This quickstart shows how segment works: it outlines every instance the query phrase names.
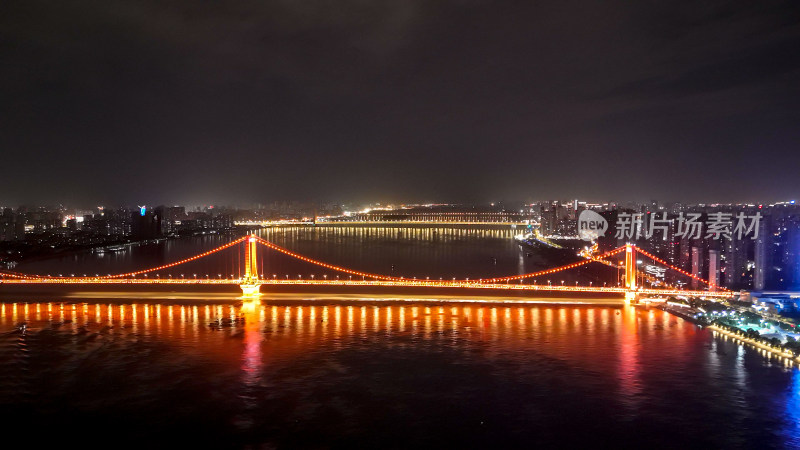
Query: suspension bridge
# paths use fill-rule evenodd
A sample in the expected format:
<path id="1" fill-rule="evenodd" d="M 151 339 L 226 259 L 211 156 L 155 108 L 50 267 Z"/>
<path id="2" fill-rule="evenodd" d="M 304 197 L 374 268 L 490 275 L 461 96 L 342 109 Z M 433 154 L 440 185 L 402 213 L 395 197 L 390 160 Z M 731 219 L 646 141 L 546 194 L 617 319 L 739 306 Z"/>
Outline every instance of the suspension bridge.
<path id="1" fill-rule="evenodd" d="M 529 273 L 499 277 L 452 279 L 413 278 L 365 272 L 328 263 L 297 253 L 254 235 L 248 235 L 208 251 L 180 260 L 158 266 L 125 273 L 89 276 L 54 276 L 5 271 L 0 272 L 0 285 L 203 285 L 238 285 L 245 296 L 258 296 L 263 286 L 376 286 L 446 288 L 472 290 L 565 292 L 576 294 L 601 293 L 618 295 L 633 303 L 643 296 L 662 296 L 679 295 L 695 297 L 731 297 L 735 294 L 670 264 L 630 243 L 599 255 L 584 255 L 580 261 L 560 266 Z M 242 258 L 243 271 L 237 276 L 213 278 L 209 276 L 188 278 L 162 274 L 169 270 L 226 250 L 237 251 Z M 276 275 L 269 277 L 259 272 L 259 246 L 337 274 L 332 276 L 301 278 L 280 278 Z M 624 276 L 617 286 L 595 285 L 591 282 L 587 285 L 553 284 L 548 280 L 544 284 L 544 277 L 581 268 L 593 264 L 598 264 L 624 269 Z M 637 272 L 637 261 L 639 257 L 647 258 L 654 263 L 674 272 L 678 275 L 692 279 L 705 289 L 688 290 L 664 283 L 653 283 L 648 276 Z"/>

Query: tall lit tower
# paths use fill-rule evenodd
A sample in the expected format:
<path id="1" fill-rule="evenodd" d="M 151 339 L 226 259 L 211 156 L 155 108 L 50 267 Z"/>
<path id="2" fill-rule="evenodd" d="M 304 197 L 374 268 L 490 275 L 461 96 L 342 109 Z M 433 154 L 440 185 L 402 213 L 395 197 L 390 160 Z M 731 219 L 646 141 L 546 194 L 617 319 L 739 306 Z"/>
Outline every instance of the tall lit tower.
<path id="1" fill-rule="evenodd" d="M 636 263 L 635 250 L 633 244 L 627 243 L 625 247 L 625 287 L 628 289 L 635 290 L 637 286 L 636 285 Z"/>
<path id="2" fill-rule="evenodd" d="M 255 235 L 251 235 L 245 243 L 245 272 L 240 285 L 244 295 L 258 295 L 260 290 L 260 284 L 258 276 L 257 253 L 256 249 L 257 239 Z"/>

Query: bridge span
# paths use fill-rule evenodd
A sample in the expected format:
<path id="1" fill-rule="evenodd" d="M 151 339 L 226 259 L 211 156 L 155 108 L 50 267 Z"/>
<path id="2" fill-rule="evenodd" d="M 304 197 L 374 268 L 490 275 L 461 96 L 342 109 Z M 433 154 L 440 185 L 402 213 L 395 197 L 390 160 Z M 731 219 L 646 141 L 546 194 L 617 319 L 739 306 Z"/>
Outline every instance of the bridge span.
<path id="1" fill-rule="evenodd" d="M 6 271 L 0 273 L 0 286 L 71 285 L 122 285 L 133 286 L 156 285 L 211 286 L 239 285 L 244 296 L 260 295 L 262 287 L 347 287 L 456 289 L 465 291 L 488 293 L 492 292 L 541 293 L 566 293 L 577 296 L 592 294 L 617 295 L 629 302 L 635 302 L 642 296 L 669 296 L 674 295 L 727 298 L 735 296 L 733 292 L 710 284 L 630 244 L 623 246 L 600 255 L 587 256 L 578 262 L 530 273 L 500 277 L 492 277 L 473 279 L 423 279 L 393 276 L 364 272 L 334 265 L 298 254 L 254 235 L 248 235 L 216 248 L 182 260 L 159 266 L 126 273 L 102 276 L 49 276 Z M 243 246 L 244 273 L 237 277 L 226 278 L 161 276 L 162 271 L 238 246 Z M 625 272 L 624 285 L 614 286 L 553 284 L 549 282 L 540 282 L 541 277 L 581 267 L 594 263 L 609 264 L 610 258 L 622 255 Z M 343 275 L 290 279 L 281 279 L 276 276 L 266 277 L 257 273 L 259 246 Z M 680 274 L 701 282 L 707 286 L 707 290 L 687 290 L 672 286 L 648 286 L 640 285 L 636 269 L 638 256 L 643 256 Z"/>

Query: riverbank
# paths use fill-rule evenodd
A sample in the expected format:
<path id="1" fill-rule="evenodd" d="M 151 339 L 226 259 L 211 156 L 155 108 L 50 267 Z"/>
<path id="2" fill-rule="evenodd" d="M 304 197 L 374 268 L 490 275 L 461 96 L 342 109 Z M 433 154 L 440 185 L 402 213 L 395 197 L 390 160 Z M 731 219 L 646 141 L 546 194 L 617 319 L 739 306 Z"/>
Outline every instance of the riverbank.
<path id="1" fill-rule="evenodd" d="M 749 345 L 792 362 L 793 363 L 800 363 L 800 356 L 797 356 L 782 349 L 777 348 L 737 334 L 712 324 L 706 327 L 714 332 L 729 337 L 741 343 Z"/>
<path id="2" fill-rule="evenodd" d="M 700 311 L 690 308 L 683 308 L 668 304 L 658 308 L 664 311 L 701 327 L 709 329 L 716 335 L 722 335 L 730 338 L 742 344 L 745 344 L 781 358 L 792 363 L 800 363 L 800 355 L 796 355 L 782 347 L 773 346 L 748 337 L 714 324 L 699 319 L 694 315 Z M 743 329 L 740 333 L 746 333 Z"/>

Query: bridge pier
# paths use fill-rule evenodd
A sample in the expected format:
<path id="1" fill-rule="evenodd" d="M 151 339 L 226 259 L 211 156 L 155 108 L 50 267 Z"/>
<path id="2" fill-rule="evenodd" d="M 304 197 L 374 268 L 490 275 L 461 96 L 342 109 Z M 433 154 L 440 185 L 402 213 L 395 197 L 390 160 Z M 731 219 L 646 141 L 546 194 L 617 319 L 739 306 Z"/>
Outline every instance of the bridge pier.
<path id="1" fill-rule="evenodd" d="M 258 296 L 260 293 L 260 288 L 261 284 L 240 284 L 240 288 L 242 289 L 243 296 Z"/>

